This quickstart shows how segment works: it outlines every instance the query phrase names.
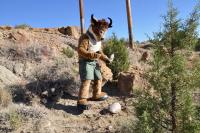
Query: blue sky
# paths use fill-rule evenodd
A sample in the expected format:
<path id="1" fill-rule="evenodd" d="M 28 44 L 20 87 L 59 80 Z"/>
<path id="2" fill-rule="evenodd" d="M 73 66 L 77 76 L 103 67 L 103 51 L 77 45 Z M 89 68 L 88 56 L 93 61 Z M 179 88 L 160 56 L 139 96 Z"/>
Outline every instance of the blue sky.
<path id="1" fill-rule="evenodd" d="M 14 26 L 18 24 L 28 24 L 34 27 L 59 27 L 71 25 L 80 25 L 79 14 L 79 5 L 78 0 L 0 0 L 0 25 L 9 25 Z M 167 0 L 131 0 L 132 9 L 133 27 L 133 32 L 135 40 L 143 41 L 147 39 L 147 35 L 151 36 L 153 31 L 154 32 L 158 31 L 162 25 L 162 18 L 161 16 L 165 14 L 167 9 Z M 126 5 L 125 0 L 84 0 L 84 5 L 85 25 L 87 29 L 90 23 L 90 15 L 94 14 L 96 18 L 104 18 L 111 17 L 113 20 L 113 28 L 109 30 L 107 36 L 110 36 L 114 31 L 118 37 L 123 37 L 127 38 L 128 36 L 127 20 L 126 13 Z M 175 7 L 177 7 L 180 13 L 179 16 L 180 18 L 184 19 L 188 17 L 194 6 L 199 0 L 173 0 Z"/>

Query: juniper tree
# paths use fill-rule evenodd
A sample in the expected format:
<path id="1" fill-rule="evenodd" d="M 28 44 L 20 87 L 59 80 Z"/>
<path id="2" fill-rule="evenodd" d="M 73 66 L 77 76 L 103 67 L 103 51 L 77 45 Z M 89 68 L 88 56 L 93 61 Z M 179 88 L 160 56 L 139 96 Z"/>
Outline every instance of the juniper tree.
<path id="1" fill-rule="evenodd" d="M 183 37 L 183 42 L 182 42 L 185 47 L 188 46 L 187 48 L 190 48 L 195 49 L 195 48 L 198 44 L 199 42 L 198 41 L 199 37 L 198 39 L 198 34 L 197 29 L 199 24 L 199 20 L 200 12 L 199 14 L 200 6 L 200 1 L 195 7 L 193 11 L 190 15 L 190 16 L 183 25 L 184 34 Z"/>
<path id="2" fill-rule="evenodd" d="M 109 56 L 112 54 L 114 54 L 115 57 L 113 62 L 110 64 L 109 65 L 109 66 L 111 69 L 113 73 L 113 78 L 116 79 L 119 73 L 123 71 L 127 71 L 129 67 L 129 63 L 130 65 L 128 58 L 128 51 L 126 47 L 126 40 L 122 38 L 121 39 L 117 38 L 117 37 L 114 32 L 113 34 L 106 42 L 106 46 L 104 48 L 104 53 Z"/>
<path id="3" fill-rule="evenodd" d="M 196 30 L 197 30 L 199 18 L 199 2 L 194 9 L 189 18 L 184 22 L 180 19 L 178 19 L 178 13 L 177 9 L 173 7 L 173 3 L 169 0 L 168 11 L 164 18 L 163 30 L 155 34 L 153 39 L 151 40 L 154 45 L 153 61 L 151 63 L 152 67 L 146 75 L 147 79 L 149 82 L 149 89 L 142 92 L 140 97 L 138 98 L 138 102 L 136 105 L 136 112 L 138 119 L 138 121 L 135 127 L 135 132 L 142 133 L 161 133 L 165 132 L 180 133 L 196 133 L 200 131 L 200 123 L 196 116 L 196 109 L 193 103 L 192 98 L 192 94 L 195 88 L 196 89 L 199 82 L 200 77 L 199 75 L 200 71 L 199 67 L 189 68 L 187 64 L 187 56 L 192 52 L 189 52 L 192 48 L 197 42 L 198 38 Z"/>

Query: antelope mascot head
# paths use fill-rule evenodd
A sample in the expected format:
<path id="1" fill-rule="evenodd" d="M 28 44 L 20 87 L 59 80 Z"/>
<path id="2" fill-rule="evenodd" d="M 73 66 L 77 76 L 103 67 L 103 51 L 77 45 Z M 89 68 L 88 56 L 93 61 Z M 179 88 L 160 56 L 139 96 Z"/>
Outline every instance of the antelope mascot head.
<path id="1" fill-rule="evenodd" d="M 94 17 L 93 13 L 91 16 L 91 24 L 87 32 L 88 35 L 89 33 L 90 38 L 91 36 L 93 40 L 98 41 L 104 40 L 104 36 L 107 30 L 112 27 L 112 19 L 108 17 L 109 21 L 110 21 L 109 23 L 104 19 L 98 20 L 95 18 Z"/>

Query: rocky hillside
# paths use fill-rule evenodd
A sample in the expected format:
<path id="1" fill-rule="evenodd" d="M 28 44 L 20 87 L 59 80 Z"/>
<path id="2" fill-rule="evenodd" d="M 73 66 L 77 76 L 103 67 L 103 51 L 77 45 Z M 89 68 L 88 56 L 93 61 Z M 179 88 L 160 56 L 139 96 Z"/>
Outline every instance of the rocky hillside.
<path id="1" fill-rule="evenodd" d="M 77 54 L 74 49 L 77 47 L 77 40 L 73 37 L 67 36 L 62 34 L 56 29 L 34 29 L 30 28 L 22 29 L 18 29 L 6 27 L 0 27 L 0 39 L 1 37 L 0 44 L 0 65 L 11 72 L 20 79 L 19 81 L 23 85 L 28 83 L 32 88 L 35 84 L 36 86 L 35 81 L 39 81 L 39 85 L 46 84 L 50 85 L 47 81 L 52 83 L 50 88 L 55 88 L 57 84 L 62 84 L 64 87 L 67 82 L 71 82 L 72 79 L 74 82 L 78 81 Z"/>
<path id="2" fill-rule="evenodd" d="M 82 114 L 79 114 L 76 109 L 77 94 L 80 86 L 80 81 L 78 71 L 78 56 L 76 50 L 78 43 L 78 38 L 80 34 L 79 28 L 75 27 L 49 28 L 39 28 L 21 27 L 15 28 L 7 26 L 2 26 L 0 29 L 0 108 L 0 132 L 4 133 L 11 132 L 24 133 L 33 132 L 42 133 L 91 132 L 114 132 L 119 131 L 122 125 L 127 122 L 134 120 L 134 113 L 131 101 L 134 99 L 130 97 L 124 97 L 120 95 L 120 91 L 128 91 L 126 90 L 119 90 L 115 84 L 115 83 L 105 85 L 104 89 L 110 96 L 109 100 L 102 102 L 89 101 L 93 105 L 91 110 L 86 111 Z M 141 74 L 146 68 L 142 60 L 146 60 L 149 54 L 148 50 L 140 49 L 134 50 L 136 51 L 129 50 L 131 63 L 130 71 L 135 77 L 128 80 L 138 85 L 143 84 Z M 107 111 L 108 106 L 115 102 L 119 102 L 122 106 L 122 111 L 116 114 L 112 114 Z M 143 54 L 148 51 L 147 55 Z M 122 77 L 122 84 L 124 79 Z"/>
<path id="3" fill-rule="evenodd" d="M 151 54 L 151 48 L 152 44 L 145 42 L 135 49 L 134 50 L 128 49 L 129 53 L 130 67 L 128 71 L 120 73 L 119 76 L 118 81 L 113 81 L 105 85 L 103 88 L 110 96 L 107 101 L 99 102 L 89 101 L 92 105 L 92 109 L 81 114 L 76 108 L 77 96 L 80 85 L 80 80 L 78 72 L 78 56 L 76 50 L 78 43 L 80 32 L 78 27 L 46 28 L 15 27 L 2 26 L 0 29 L 0 133 L 7 133 L 11 132 L 16 133 L 62 133 L 70 132 L 74 133 L 81 132 L 79 133 L 89 132 L 93 133 L 104 132 L 120 132 L 124 125 L 130 124 L 135 121 L 134 114 L 134 108 L 132 104 L 134 97 L 131 93 L 133 89 L 146 89 L 147 83 L 143 77 L 144 72 L 149 68 L 147 61 L 152 59 Z M 110 113 L 108 110 L 109 105 L 116 102 L 120 103 L 122 107 L 120 112 L 115 114 Z M 188 66 L 191 67 L 195 59 L 199 57 L 199 53 L 192 53 L 188 58 Z M 194 94 L 194 99 L 198 102 L 199 96 L 198 92 Z"/>

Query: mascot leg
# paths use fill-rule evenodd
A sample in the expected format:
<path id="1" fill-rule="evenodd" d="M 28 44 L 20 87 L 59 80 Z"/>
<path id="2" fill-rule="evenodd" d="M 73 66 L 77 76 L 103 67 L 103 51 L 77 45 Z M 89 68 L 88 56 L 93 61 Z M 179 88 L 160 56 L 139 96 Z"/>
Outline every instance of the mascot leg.
<path id="1" fill-rule="evenodd" d="M 98 80 L 94 80 L 93 91 L 93 95 L 92 99 L 98 101 L 106 100 L 108 97 L 108 95 L 104 92 L 102 92 L 102 79 Z"/>
<path id="2" fill-rule="evenodd" d="M 87 100 L 89 96 L 89 89 L 91 81 L 92 80 L 84 80 L 83 82 L 82 80 L 80 91 L 79 89 L 79 94 L 77 106 L 79 110 L 85 110 L 89 109 L 89 106 Z"/>

